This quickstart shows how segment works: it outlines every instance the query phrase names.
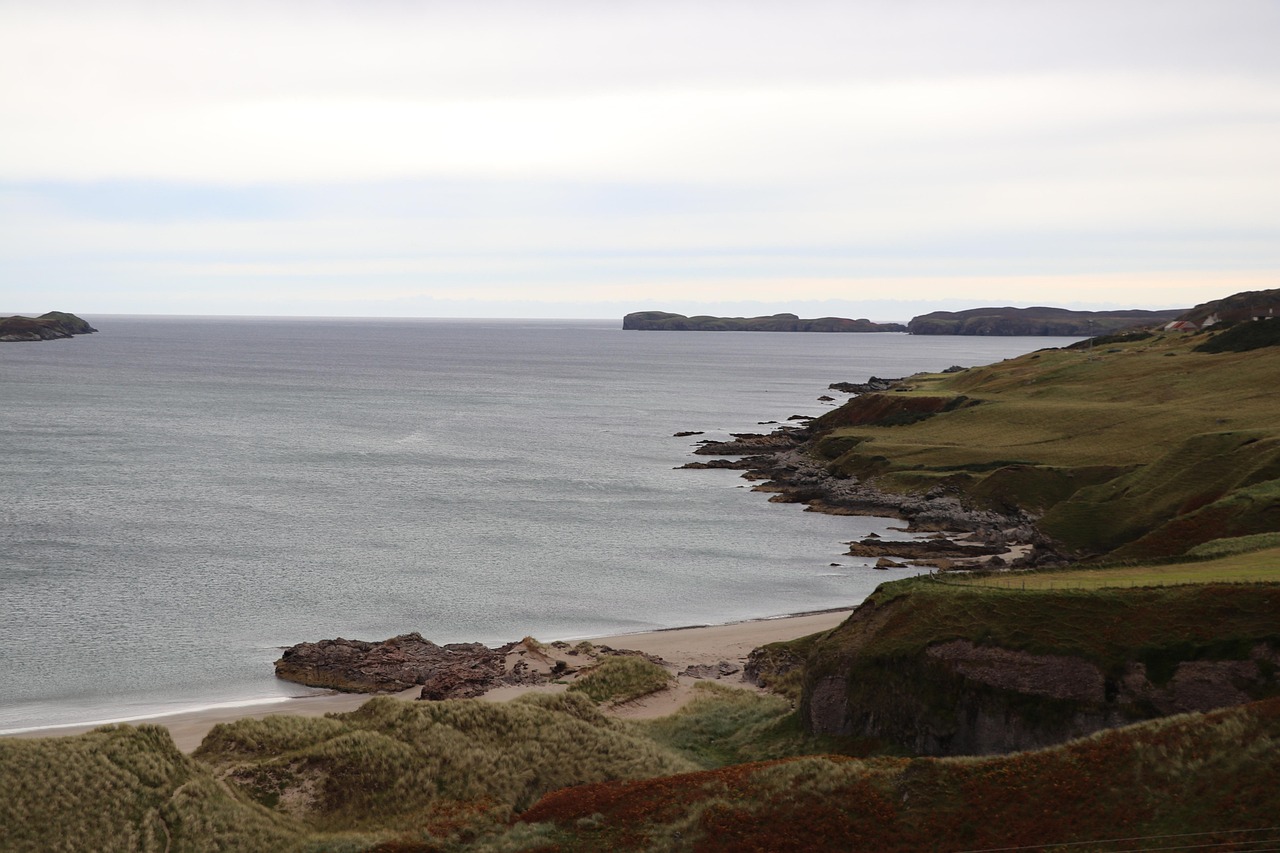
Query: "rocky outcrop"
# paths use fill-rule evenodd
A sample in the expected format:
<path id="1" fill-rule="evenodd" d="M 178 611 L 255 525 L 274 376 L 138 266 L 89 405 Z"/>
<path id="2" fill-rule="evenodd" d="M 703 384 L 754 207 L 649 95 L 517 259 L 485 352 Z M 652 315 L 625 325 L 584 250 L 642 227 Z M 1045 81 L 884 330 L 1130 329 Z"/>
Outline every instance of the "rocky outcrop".
<path id="1" fill-rule="evenodd" d="M 721 469 L 749 471 L 768 464 L 769 458 L 765 456 L 748 456 L 735 459 L 713 459 L 705 462 L 699 461 L 689 462 L 677 467 L 677 469 L 695 470 L 712 469 Z"/>
<path id="2" fill-rule="evenodd" d="M 806 435 L 803 431 L 783 427 L 769 434 L 732 434 L 732 441 L 701 441 L 693 452 L 698 455 L 736 455 L 761 454 L 794 448 Z"/>
<path id="3" fill-rule="evenodd" d="M 699 679 L 719 679 L 740 673 L 743 669 L 738 664 L 722 660 L 714 664 L 702 664 L 690 665 L 680 672 L 681 676 Z"/>
<path id="4" fill-rule="evenodd" d="M 889 379 L 872 376 L 864 383 L 837 382 L 829 384 L 828 389 L 851 394 L 861 394 L 871 392 L 881 392 L 889 390 L 898 383 L 903 381 L 903 378 Z"/>
<path id="5" fill-rule="evenodd" d="M 55 311 L 33 318 L 15 315 L 7 318 L 0 318 L 0 342 L 16 342 L 50 340 L 68 338 L 76 335 L 93 333 L 97 331 L 84 320 L 76 315 Z"/>
<path id="6" fill-rule="evenodd" d="M 503 675 L 505 649 L 494 650 L 478 643 L 436 645 L 415 632 L 380 642 L 338 639 L 298 644 L 286 650 L 275 663 L 276 677 L 309 686 L 329 688 L 346 692 L 373 693 L 399 692 L 419 685 L 430 685 L 433 692 L 454 696 L 476 695 Z"/>
<path id="7" fill-rule="evenodd" d="M 1138 720 L 1236 705 L 1280 693 L 1280 622 L 1252 598 L 1259 593 L 1238 588 L 1114 591 L 1095 597 L 1042 593 L 996 597 L 921 580 L 909 581 L 915 591 L 883 603 L 867 602 L 829 636 L 818 640 L 804 662 L 805 681 L 800 704 L 802 718 L 811 733 L 874 739 L 895 749 L 926 755 L 991 754 L 1039 748 Z M 1031 651 L 1012 644 L 1044 643 L 1048 637 L 1061 637 L 1053 650 Z M 1199 612 L 1204 621 L 1195 632 L 1184 631 L 1186 617 Z"/>
<path id="8" fill-rule="evenodd" d="M 854 477 L 834 477 L 824 463 L 799 450 L 791 450 L 773 455 L 770 465 L 749 473 L 754 479 L 766 478 L 754 490 L 774 493 L 771 502 L 807 504 L 811 510 L 832 514 L 903 518 L 909 522 L 909 529 L 920 531 L 953 531 L 971 533 L 977 541 L 989 544 L 1038 543 L 1047 547 L 1047 541 L 1035 529 L 1033 515 L 1019 511 L 1004 513 L 966 507 L 956 495 L 940 488 L 917 494 L 905 494 L 881 490 Z M 883 550 L 863 556 L 893 555 Z"/>
<path id="9" fill-rule="evenodd" d="M 603 656 L 638 655 L 660 665 L 667 665 L 661 658 L 635 651 L 585 643 L 572 646 L 562 641 L 544 645 L 529 637 L 494 648 L 475 643 L 437 645 L 415 632 L 380 642 L 339 639 L 299 644 L 287 649 L 275 663 L 276 677 L 305 685 L 359 693 L 393 693 L 420 686 L 419 699 L 436 700 L 477 697 L 496 687 L 511 685 L 540 685 L 555 680 L 571 679 L 580 671 L 594 666 Z"/>
<path id="10" fill-rule="evenodd" d="M 854 333 L 863 332 L 906 332 L 908 327 L 899 323 L 876 323 L 866 319 L 853 319 L 830 317 L 811 319 L 801 319 L 797 315 L 786 313 L 751 318 L 733 317 L 717 317 L 702 315 L 690 317 L 684 315 L 659 311 L 628 313 L 623 319 L 623 330 L 694 331 L 737 331 Z"/>

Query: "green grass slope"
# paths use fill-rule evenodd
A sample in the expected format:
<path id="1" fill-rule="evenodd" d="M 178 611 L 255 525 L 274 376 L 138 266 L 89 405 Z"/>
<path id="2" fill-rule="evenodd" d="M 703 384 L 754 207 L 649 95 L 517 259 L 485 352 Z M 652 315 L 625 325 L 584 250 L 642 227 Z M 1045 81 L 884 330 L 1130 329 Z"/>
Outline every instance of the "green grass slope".
<path id="1" fill-rule="evenodd" d="M 813 422 L 820 435 L 810 448 L 835 474 L 858 476 L 887 491 L 908 492 L 939 485 L 957 491 L 972 506 L 1006 511 L 1015 506 L 1043 515 L 1040 527 L 1068 552 L 1082 555 L 1118 552 L 1127 557 L 1173 556 L 1210 539 L 1280 530 L 1280 405 L 1273 390 L 1280 371 L 1280 347 L 1221 353 L 1192 352 L 1195 347 L 1215 338 L 1209 334 L 1166 333 L 1131 337 L 1101 347 L 1042 351 L 953 374 L 915 376 L 909 382 L 910 390 L 861 397 Z"/>

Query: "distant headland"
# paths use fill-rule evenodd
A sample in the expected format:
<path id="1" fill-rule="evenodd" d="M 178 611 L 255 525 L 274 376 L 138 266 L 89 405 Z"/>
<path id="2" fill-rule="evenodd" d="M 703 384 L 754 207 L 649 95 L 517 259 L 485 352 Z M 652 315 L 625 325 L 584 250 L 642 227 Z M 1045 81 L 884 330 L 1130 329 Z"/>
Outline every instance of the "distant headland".
<path id="1" fill-rule="evenodd" d="M 1162 325 L 1180 318 L 1188 309 L 1158 310 L 1083 311 L 1051 307 L 984 307 L 958 311 L 937 311 L 915 317 L 908 324 L 833 317 L 806 319 L 787 313 L 752 318 L 700 316 L 689 317 L 679 314 L 660 311 L 633 312 L 623 317 L 623 330 L 695 331 L 846 332 L 908 332 L 914 335 L 1033 336 L 1074 336 L 1087 337 L 1139 327 Z"/>
<path id="2" fill-rule="evenodd" d="M 908 323 L 908 331 L 915 335 L 1057 336 L 1094 336 L 1136 327 L 1161 325 L 1178 319 L 1188 309 L 1159 310 L 1084 311 L 1050 307 L 985 307 L 953 312 L 937 311 L 915 317 Z"/>
<path id="3" fill-rule="evenodd" d="M 797 315 L 785 313 L 751 318 L 699 316 L 688 317 L 680 314 L 658 311 L 628 313 L 623 319 L 623 330 L 691 331 L 755 331 L 778 332 L 906 332 L 908 327 L 900 323 L 876 323 L 866 319 L 851 319 L 831 317 L 812 319 L 801 319 Z"/>
<path id="4" fill-rule="evenodd" d="M 52 311 L 34 318 L 16 315 L 0 319 L 0 342 L 18 342 L 48 340 L 67 338 L 76 335 L 98 332 L 88 322 L 73 314 L 56 311 Z"/>

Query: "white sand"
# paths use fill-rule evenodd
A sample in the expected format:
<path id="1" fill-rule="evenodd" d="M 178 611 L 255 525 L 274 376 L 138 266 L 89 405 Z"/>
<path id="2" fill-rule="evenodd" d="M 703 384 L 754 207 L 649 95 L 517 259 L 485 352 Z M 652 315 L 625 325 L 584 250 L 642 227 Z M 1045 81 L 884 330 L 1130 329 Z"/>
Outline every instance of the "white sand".
<path id="1" fill-rule="evenodd" d="M 592 639 L 593 644 L 637 650 L 662 657 L 679 672 L 689 665 L 710 664 L 726 661 L 742 665 L 752 649 L 769 643 L 796 638 L 835 627 L 847 617 L 849 610 L 836 611 L 722 625 L 630 634 Z M 361 694 L 329 694 L 291 699 L 270 705 L 221 708 L 173 714 L 144 721 L 167 726 L 179 748 L 188 753 L 196 748 L 214 724 L 283 714 L 313 716 L 356 709 L 371 697 Z M 608 711 L 617 717 L 646 718 L 668 715 L 688 700 L 698 679 L 680 676 L 674 688 Z M 532 690 L 552 692 L 565 689 L 564 684 L 535 687 L 503 687 L 492 690 L 483 698 L 490 701 L 504 701 Z M 92 725 L 28 731 L 15 737 L 41 737 L 71 735 L 92 729 Z M 720 683 L 755 690 L 735 675 L 721 679 Z M 417 687 L 397 695 L 404 700 L 416 699 Z"/>

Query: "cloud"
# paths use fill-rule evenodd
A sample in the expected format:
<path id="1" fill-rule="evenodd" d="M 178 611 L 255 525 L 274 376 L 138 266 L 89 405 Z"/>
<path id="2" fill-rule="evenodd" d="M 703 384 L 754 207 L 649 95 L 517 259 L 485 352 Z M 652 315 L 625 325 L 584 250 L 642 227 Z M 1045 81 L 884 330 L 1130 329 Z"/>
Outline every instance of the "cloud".
<path id="1" fill-rule="evenodd" d="M 293 2 L 27 4 L 0 1 L 0 273 L 48 292 L 78 275 L 101 281 L 179 282 L 192 293 L 216 280 L 208 299 L 253 300 L 290 280 L 314 276 L 355 293 L 474 293 L 483 299 L 674 293 L 696 287 L 724 295 L 733 280 L 757 294 L 824 294 L 858 280 L 872 293 L 954 277 L 957 292 L 1005 276 L 1141 274 L 1278 269 L 1280 110 L 1280 7 L 1270 2 L 969 2 L 631 3 Z"/>

